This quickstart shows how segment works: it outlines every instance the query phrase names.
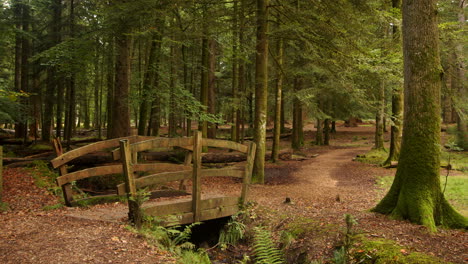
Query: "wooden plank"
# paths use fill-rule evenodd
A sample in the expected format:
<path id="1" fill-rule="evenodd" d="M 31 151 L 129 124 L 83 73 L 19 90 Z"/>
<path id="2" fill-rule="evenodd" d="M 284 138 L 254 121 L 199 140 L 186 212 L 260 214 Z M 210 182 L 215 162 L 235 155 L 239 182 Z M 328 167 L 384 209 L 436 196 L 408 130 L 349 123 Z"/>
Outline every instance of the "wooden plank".
<path id="1" fill-rule="evenodd" d="M 201 192 L 201 175 L 202 163 L 201 159 L 202 143 L 202 131 L 194 131 L 193 148 L 193 162 L 192 185 L 192 212 L 194 213 L 194 217 L 193 221 L 198 222 L 200 218 L 200 214 L 201 210 L 200 208 Z"/>
<path id="2" fill-rule="evenodd" d="M 133 167 L 134 171 L 143 172 L 150 172 L 155 174 L 158 173 L 167 172 L 178 171 L 187 170 L 191 170 L 192 166 L 188 165 L 189 166 L 171 163 L 141 163 L 139 164 L 133 164 L 135 165 Z"/>
<path id="3" fill-rule="evenodd" d="M 213 147 L 224 148 L 235 150 L 244 153 L 246 153 L 248 149 L 248 146 L 232 141 L 214 139 L 210 139 L 204 138 L 202 141 L 203 146 Z"/>
<path id="4" fill-rule="evenodd" d="M 166 227 L 193 223 L 193 220 L 194 216 L 193 212 L 188 212 L 190 213 L 186 213 L 177 215 L 170 215 L 165 217 L 161 217 L 161 220 L 160 225 Z"/>
<path id="5" fill-rule="evenodd" d="M 69 173 L 63 176 L 58 177 L 56 181 L 59 186 L 61 186 L 64 184 L 70 183 L 74 181 L 86 178 L 104 175 L 115 174 L 123 173 L 122 172 L 122 165 L 120 164 L 118 165 L 112 165 L 96 167 L 82 170 L 71 173 Z"/>
<path id="6" fill-rule="evenodd" d="M 131 137 L 120 138 L 107 140 L 98 142 L 84 146 L 74 150 L 72 150 L 61 155 L 51 161 L 53 167 L 56 168 L 67 163 L 68 162 L 78 157 L 94 152 L 102 150 L 107 148 L 118 147 L 119 145 L 119 141 L 123 139 L 127 139 L 128 140 L 132 139 L 133 141 L 138 138 L 135 136 L 129 136 Z"/>
<path id="7" fill-rule="evenodd" d="M 57 183 L 59 187 L 60 186 L 61 186 L 64 199 L 65 205 L 71 207 L 73 198 L 72 195 L 72 191 L 71 184 L 69 183 L 61 185 Z M 63 153 L 63 148 L 59 138 L 55 138 L 53 141 L 53 145 L 55 153 L 56 153 L 57 157 L 60 157 Z M 59 170 L 59 175 L 62 176 L 66 175 L 68 172 L 67 173 L 67 168 L 65 164 L 61 164 L 63 165 L 58 166 Z"/>
<path id="8" fill-rule="evenodd" d="M 171 214 L 175 214 L 186 213 L 191 211 L 191 201 L 186 198 L 184 200 L 180 199 L 177 201 L 165 201 L 162 203 L 156 203 L 156 205 L 151 205 L 151 204 L 143 206 L 142 207 L 146 214 L 153 216 L 163 216 Z M 237 205 L 239 204 L 239 197 L 218 197 L 200 201 L 200 208 L 202 211 L 221 207 L 227 207 Z"/>
<path id="9" fill-rule="evenodd" d="M 234 214 L 239 210 L 239 206 L 237 205 L 231 205 L 233 206 L 220 207 L 212 209 L 203 210 L 200 215 L 199 220 L 200 221 L 205 221 L 219 218 L 224 217 L 230 216 Z"/>
<path id="10" fill-rule="evenodd" d="M 193 138 L 186 138 L 188 137 L 180 138 L 163 138 L 160 137 L 147 140 L 134 143 L 131 146 L 131 152 L 139 152 L 154 149 L 169 149 L 173 147 L 179 147 L 192 150 Z M 114 160 L 120 159 L 120 155 L 115 149 L 112 153 Z"/>
<path id="11" fill-rule="evenodd" d="M 166 172 L 154 174 L 135 179 L 135 183 L 137 188 L 140 189 L 150 185 L 166 183 L 167 182 L 184 180 L 185 179 L 190 179 L 190 178 L 192 174 L 192 170 L 186 170 L 184 171 Z"/>
<path id="12" fill-rule="evenodd" d="M 129 140 L 122 140 L 118 143 L 120 143 L 120 148 L 122 160 L 123 170 L 125 182 L 125 186 L 128 200 L 129 212 L 129 220 L 134 223 L 137 229 L 141 227 L 142 221 L 142 217 L 140 211 L 139 205 L 136 201 L 136 188 L 133 171 L 133 165 L 131 162 L 131 156 L 130 145 Z"/>
<path id="13" fill-rule="evenodd" d="M 247 163 L 245 167 L 245 172 L 242 187 L 241 194 L 241 198 L 242 204 L 245 204 L 247 199 L 248 191 L 251 180 L 256 149 L 256 145 L 254 142 L 250 142 L 248 146 L 247 159 Z"/>
<path id="14" fill-rule="evenodd" d="M 184 162 L 184 166 L 189 166 L 191 167 L 193 157 L 192 152 L 193 151 L 187 151 L 186 155 L 185 156 Z M 179 190 L 181 190 L 185 191 L 186 189 L 186 180 L 181 180 L 179 186 Z"/>
<path id="15" fill-rule="evenodd" d="M 227 177 L 244 178 L 245 172 L 242 168 L 224 168 L 222 169 L 203 169 L 201 172 L 201 176 L 204 177 Z"/>

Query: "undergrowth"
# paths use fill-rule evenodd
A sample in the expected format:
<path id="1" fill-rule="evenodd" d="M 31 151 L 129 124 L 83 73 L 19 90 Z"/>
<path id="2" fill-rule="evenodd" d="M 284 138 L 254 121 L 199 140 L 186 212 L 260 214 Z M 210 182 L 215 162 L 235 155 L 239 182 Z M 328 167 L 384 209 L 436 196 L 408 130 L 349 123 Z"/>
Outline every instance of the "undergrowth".
<path id="1" fill-rule="evenodd" d="M 60 197 L 62 196 L 62 192 L 61 188 L 56 185 L 56 180 L 59 175 L 49 168 L 47 163 L 44 161 L 37 160 L 33 161 L 29 169 L 32 177 L 33 177 L 35 185 L 40 188 L 44 188 L 52 194 Z"/>

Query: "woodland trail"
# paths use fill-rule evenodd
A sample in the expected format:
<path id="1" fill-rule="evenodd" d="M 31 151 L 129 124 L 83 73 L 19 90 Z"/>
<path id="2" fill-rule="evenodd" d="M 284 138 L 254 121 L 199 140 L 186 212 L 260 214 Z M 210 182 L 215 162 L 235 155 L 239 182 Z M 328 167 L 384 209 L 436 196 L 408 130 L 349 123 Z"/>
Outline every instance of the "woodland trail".
<path id="1" fill-rule="evenodd" d="M 252 185 L 250 192 L 250 198 L 258 203 L 258 216 L 266 220 L 274 227 L 280 228 L 288 222 L 297 221 L 308 227 L 307 250 L 312 258 L 319 259 L 329 256 L 340 238 L 344 225 L 343 214 L 351 214 L 359 221 L 356 230 L 368 237 L 391 239 L 403 246 L 409 251 L 418 251 L 437 256 L 454 263 L 466 263 L 468 256 L 466 248 L 468 237 L 464 231 L 454 230 L 441 230 L 435 234 L 428 234 L 425 228 L 402 221 L 394 221 L 385 216 L 368 212 L 385 193 L 374 185 L 378 176 L 393 175 L 395 171 L 357 162 L 352 160 L 356 155 L 364 153 L 370 149 L 370 145 L 357 145 L 351 146 L 312 147 L 303 151 L 308 155 L 319 154 L 319 156 L 301 161 L 283 161 L 278 164 L 267 163 L 265 185 Z M 37 199 L 45 192 L 35 186 L 30 176 L 18 169 L 10 169 L 7 173 L 17 172 L 16 177 L 26 180 L 21 185 L 22 189 L 17 186 L 6 186 L 4 195 L 16 198 L 8 201 L 13 209 L 0 215 L 0 263 L 174 263 L 174 259 L 145 242 L 142 238 L 126 230 L 124 218 L 117 222 L 99 221 L 92 217 L 87 219 L 86 215 L 98 215 L 97 212 L 123 206 L 119 204 L 101 205 L 88 208 L 66 208 L 50 211 L 42 211 L 42 206 L 58 203 L 51 198 Z M 223 179 L 204 182 L 210 191 L 224 193 L 237 190 L 239 183 Z M 293 203 L 284 203 L 286 197 L 290 198 Z"/>

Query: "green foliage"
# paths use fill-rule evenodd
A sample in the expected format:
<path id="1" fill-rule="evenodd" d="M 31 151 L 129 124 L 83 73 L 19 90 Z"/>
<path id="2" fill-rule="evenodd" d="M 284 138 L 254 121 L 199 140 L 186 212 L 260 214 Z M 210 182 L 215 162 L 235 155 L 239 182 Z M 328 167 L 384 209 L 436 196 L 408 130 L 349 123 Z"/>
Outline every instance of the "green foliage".
<path id="1" fill-rule="evenodd" d="M 257 264 L 277 264 L 284 263 L 284 258 L 282 253 L 274 244 L 271 233 L 270 231 L 263 227 L 257 227 L 253 230 L 255 230 L 254 240 L 253 251 L 255 255 L 255 259 Z"/>
<path id="2" fill-rule="evenodd" d="M 74 201 L 73 200 L 73 205 L 76 206 L 83 207 L 87 207 L 99 204 L 111 203 L 118 202 L 124 202 L 127 200 L 126 197 L 114 195 L 115 196 L 98 196 L 94 197 L 90 196 L 81 197 L 85 199 Z"/>
<path id="3" fill-rule="evenodd" d="M 0 201 L 0 212 L 5 212 L 9 210 L 10 208 L 8 203 Z"/>
<path id="4" fill-rule="evenodd" d="M 246 227 L 242 222 L 237 221 L 237 215 L 233 215 L 230 220 L 224 227 L 220 232 L 219 238 L 219 242 L 221 245 L 221 247 L 225 247 L 227 245 L 234 245 L 240 240 L 244 238 Z"/>
<path id="5" fill-rule="evenodd" d="M 349 215 L 350 214 L 345 214 L 344 221 L 345 219 L 346 226 L 344 234 L 344 238 L 342 242 L 342 244 L 338 249 L 334 251 L 333 255 L 334 263 L 339 264 L 344 264 L 348 263 L 350 251 L 353 245 L 355 237 L 355 233 L 353 229 L 354 225 L 358 224 L 357 223 L 353 216 Z"/>
<path id="6" fill-rule="evenodd" d="M 196 251 L 188 250 L 182 251 L 180 258 L 177 262 L 179 264 L 185 264 L 189 263 L 196 264 L 211 264 L 211 262 L 207 253 L 203 249 L 199 249 Z"/>
<path id="7" fill-rule="evenodd" d="M 448 263 L 435 257 L 420 253 L 410 253 L 405 249 L 397 245 L 396 241 L 380 239 L 368 239 L 363 236 L 358 236 L 354 246 L 350 251 L 351 263 L 376 264 L 409 264 L 426 263 L 430 264 L 441 263 Z"/>
<path id="8" fill-rule="evenodd" d="M 168 228 L 155 224 L 148 224 L 141 228 L 138 232 L 162 249 L 181 255 L 184 250 L 192 250 L 196 247 L 192 243 L 188 242 L 192 233 L 191 229 L 195 226 L 201 223 L 192 223 L 194 224 L 187 225 L 181 230 L 181 226 L 168 227 Z"/>
<path id="9" fill-rule="evenodd" d="M 46 211 L 55 210 L 59 209 L 64 207 L 64 204 L 60 203 L 53 205 L 49 205 L 42 207 L 42 210 Z"/>
<path id="10" fill-rule="evenodd" d="M 24 107 L 19 103 L 19 99 L 29 96 L 27 93 L 21 92 L 22 93 L 8 91 L 0 87 L 0 123 L 4 123 L 24 120 L 28 117 L 25 114 Z"/>
<path id="11" fill-rule="evenodd" d="M 48 167 L 48 163 L 44 161 L 36 160 L 31 165 L 30 171 L 35 183 L 37 187 L 47 189 L 51 193 L 56 196 L 61 196 L 62 192 L 61 188 L 56 185 L 56 180 L 59 175 Z"/>

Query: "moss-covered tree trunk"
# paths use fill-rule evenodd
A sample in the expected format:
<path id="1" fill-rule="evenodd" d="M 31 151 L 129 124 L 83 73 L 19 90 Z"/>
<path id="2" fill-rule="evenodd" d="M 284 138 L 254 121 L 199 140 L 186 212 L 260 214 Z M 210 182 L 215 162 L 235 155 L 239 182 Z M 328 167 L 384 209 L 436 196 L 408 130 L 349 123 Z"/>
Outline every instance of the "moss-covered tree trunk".
<path id="1" fill-rule="evenodd" d="M 268 38 L 267 34 L 268 30 L 268 9 L 267 9 L 269 0 L 257 0 L 257 29 L 256 60 L 255 83 L 255 111 L 254 140 L 257 146 L 257 149 L 254 164 L 252 182 L 257 183 L 264 183 L 264 168 L 266 144 L 266 132 L 267 110 L 267 98 L 268 76 Z"/>
<path id="2" fill-rule="evenodd" d="M 402 6 L 403 16 L 404 83 L 405 98 L 404 125 L 403 138 L 399 164 L 394 181 L 390 190 L 380 203 L 372 211 L 391 215 L 396 218 L 409 220 L 415 223 L 425 225 L 431 230 L 435 230 L 436 225 L 464 228 L 468 227 L 468 221 L 453 209 L 446 200 L 441 190 L 439 173 L 440 163 L 440 96 L 442 69 L 441 71 L 438 42 L 437 13 L 436 0 L 413 0 L 404 2 Z"/>

